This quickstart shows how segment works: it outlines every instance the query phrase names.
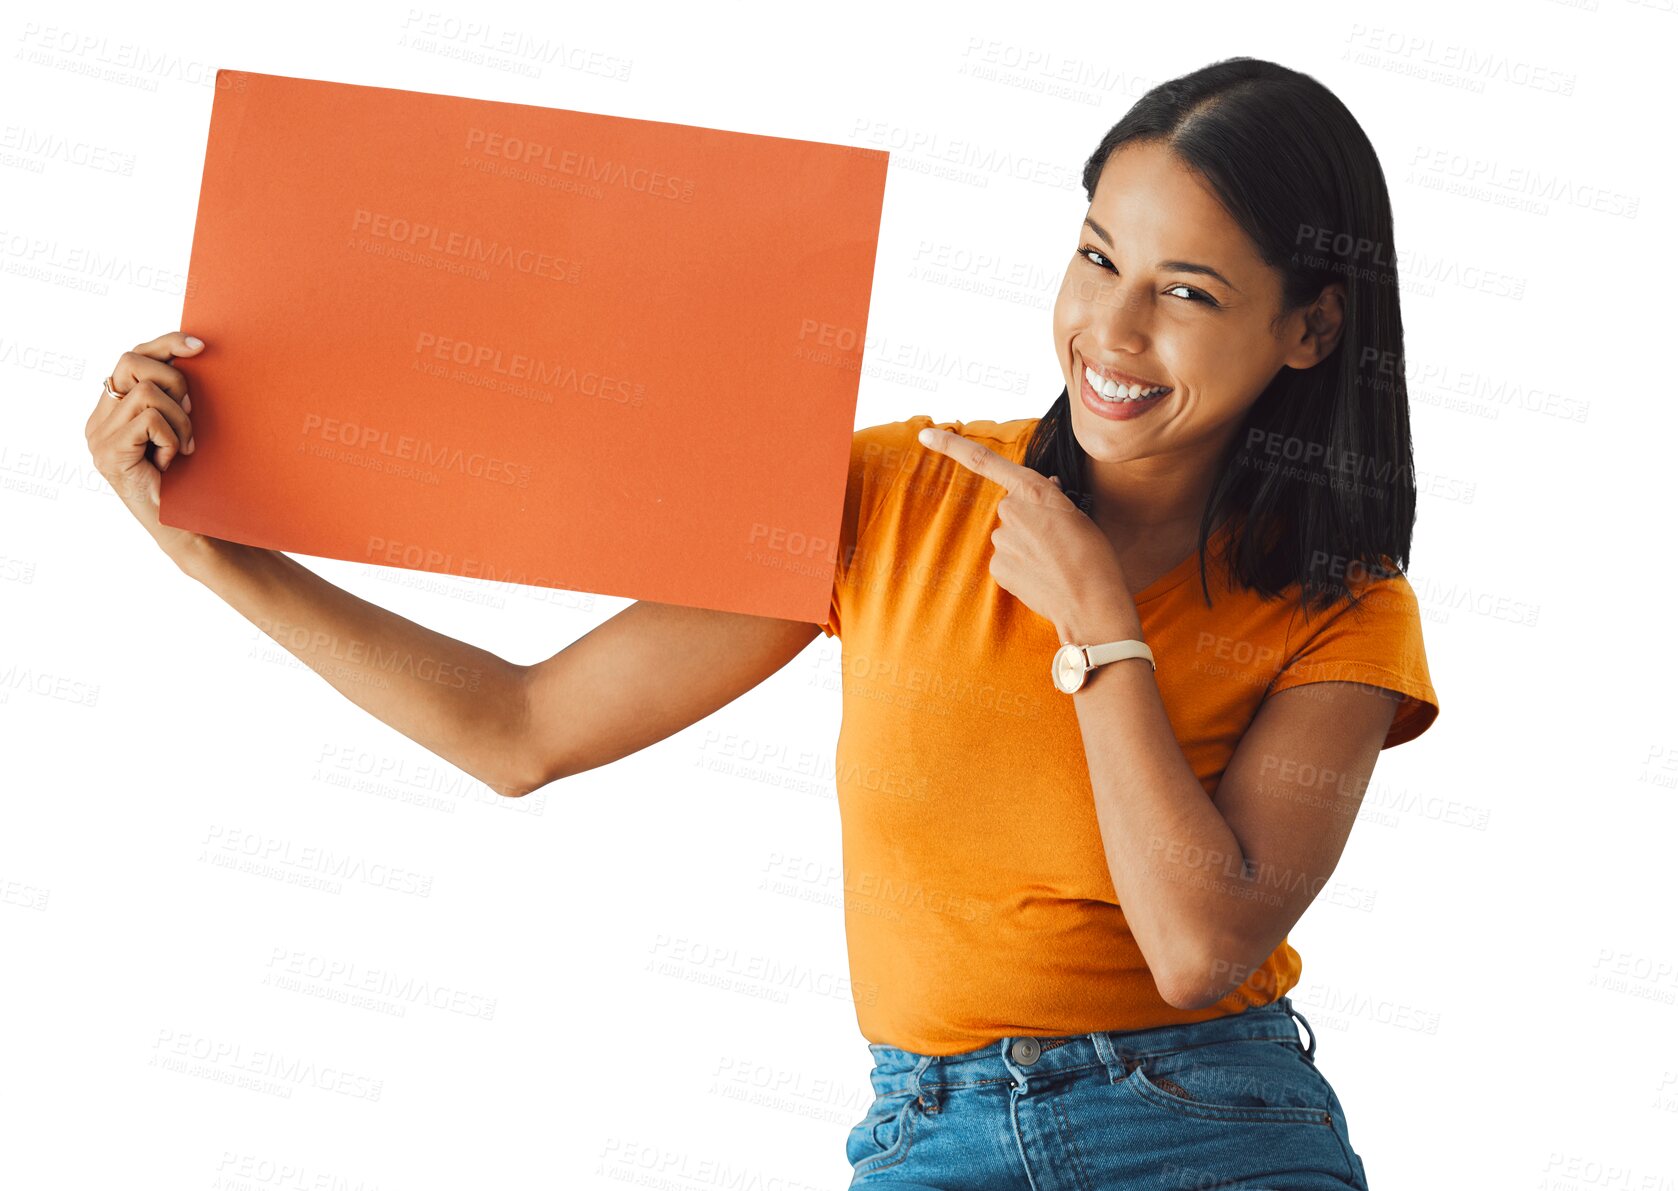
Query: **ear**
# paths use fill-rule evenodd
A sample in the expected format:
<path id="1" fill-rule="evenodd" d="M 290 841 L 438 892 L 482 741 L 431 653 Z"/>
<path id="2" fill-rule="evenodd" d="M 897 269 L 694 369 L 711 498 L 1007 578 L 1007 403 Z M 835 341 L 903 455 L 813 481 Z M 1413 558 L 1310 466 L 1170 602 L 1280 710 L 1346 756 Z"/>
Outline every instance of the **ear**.
<path id="1" fill-rule="evenodd" d="M 1346 294 L 1344 283 L 1336 281 L 1328 284 L 1302 315 L 1303 325 L 1296 342 L 1284 360 L 1286 365 L 1299 369 L 1308 369 L 1323 359 L 1334 350 L 1343 332 Z"/>

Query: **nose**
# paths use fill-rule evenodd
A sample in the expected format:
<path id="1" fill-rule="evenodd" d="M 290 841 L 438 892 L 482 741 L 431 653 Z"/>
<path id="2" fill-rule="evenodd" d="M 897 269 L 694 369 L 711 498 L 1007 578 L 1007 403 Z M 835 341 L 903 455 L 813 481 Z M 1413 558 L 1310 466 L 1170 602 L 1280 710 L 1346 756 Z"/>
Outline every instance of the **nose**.
<path id="1" fill-rule="evenodd" d="M 1118 278 L 1109 275 L 1100 279 L 1080 278 L 1072 281 L 1074 298 L 1081 306 L 1083 323 L 1094 347 L 1107 358 L 1124 355 L 1143 356 L 1151 337 L 1152 306 L 1148 294 Z"/>

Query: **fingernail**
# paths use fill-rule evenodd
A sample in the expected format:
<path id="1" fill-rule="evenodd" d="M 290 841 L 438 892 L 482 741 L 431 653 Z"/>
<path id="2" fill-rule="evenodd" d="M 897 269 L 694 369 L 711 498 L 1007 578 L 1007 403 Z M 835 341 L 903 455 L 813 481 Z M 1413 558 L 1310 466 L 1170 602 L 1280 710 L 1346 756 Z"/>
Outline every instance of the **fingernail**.
<path id="1" fill-rule="evenodd" d="M 194 451 L 195 437 L 189 437 L 185 447 L 185 452 L 189 454 Z"/>
<path id="2" fill-rule="evenodd" d="M 923 445 L 930 446 L 929 440 L 930 434 L 930 429 L 922 429 L 917 436 L 918 441 Z"/>
<path id="3" fill-rule="evenodd" d="M 160 507 L 160 490 L 154 490 L 151 494 L 151 499 L 153 504 Z"/>
<path id="4" fill-rule="evenodd" d="M 183 395 L 182 406 L 183 410 L 190 413 L 192 406 L 190 395 Z"/>
<path id="5" fill-rule="evenodd" d="M 188 335 L 185 339 L 186 344 L 194 350 L 203 346 L 203 341 L 194 336 Z"/>

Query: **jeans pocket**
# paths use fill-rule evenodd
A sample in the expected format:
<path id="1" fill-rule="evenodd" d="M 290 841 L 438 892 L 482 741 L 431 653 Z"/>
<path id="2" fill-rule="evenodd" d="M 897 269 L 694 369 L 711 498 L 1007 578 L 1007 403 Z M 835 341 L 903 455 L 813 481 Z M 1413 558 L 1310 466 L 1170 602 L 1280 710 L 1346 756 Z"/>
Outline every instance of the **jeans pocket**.
<path id="1" fill-rule="evenodd" d="M 846 1156 L 857 1176 L 897 1163 L 905 1157 L 913 1122 L 912 1111 L 917 1097 L 907 1088 L 877 1095 L 864 1117 L 850 1129 L 846 1142 Z"/>
<path id="2" fill-rule="evenodd" d="M 1153 1106 L 1180 1116 L 1208 1120 L 1333 1124 L 1330 1108 L 1331 1088 L 1296 1042 L 1267 1039 L 1237 1039 L 1144 1056 L 1123 1084 Z"/>

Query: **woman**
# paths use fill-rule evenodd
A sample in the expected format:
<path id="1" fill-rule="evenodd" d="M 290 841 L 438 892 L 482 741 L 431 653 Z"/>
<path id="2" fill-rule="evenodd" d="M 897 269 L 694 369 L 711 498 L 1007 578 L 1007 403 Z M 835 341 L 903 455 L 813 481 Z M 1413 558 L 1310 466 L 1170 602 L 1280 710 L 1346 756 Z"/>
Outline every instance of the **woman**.
<path id="1" fill-rule="evenodd" d="M 1437 716 L 1414 595 L 1404 577 L 1415 504 L 1388 197 L 1376 155 L 1350 113 L 1312 78 L 1267 62 L 1238 57 L 1155 87 L 1106 136 L 1084 170 L 1090 202 L 1053 316 L 1054 343 L 1067 386 L 1041 419 L 935 423 L 925 415 L 856 432 L 827 635 L 843 637 L 844 711 L 836 768 L 843 828 L 847 941 L 858 1020 L 872 1052 L 874 1102 L 845 1142 L 855 1186 L 967 1188 L 1366 1188 L 1344 1115 L 1287 996 L 1301 970 L 1285 935 L 1333 872 L 1379 750 L 1415 737 Z M 204 349 L 172 333 L 122 355 L 87 431 L 99 468 L 173 559 L 255 623 L 309 627 L 281 642 L 358 705 L 509 796 L 609 763 L 694 723 L 786 665 L 818 632 L 813 624 L 639 602 L 540 664 L 522 667 L 428 630 L 335 588 L 281 554 L 171 530 L 156 521 L 157 470 L 193 447 L 186 378 L 170 361 Z M 480 673 L 471 691 L 396 673 L 368 683 L 358 658 L 405 650 Z M 1061 647 L 1116 644 L 1117 659 Z M 346 636 L 373 649 L 332 650 Z"/>

